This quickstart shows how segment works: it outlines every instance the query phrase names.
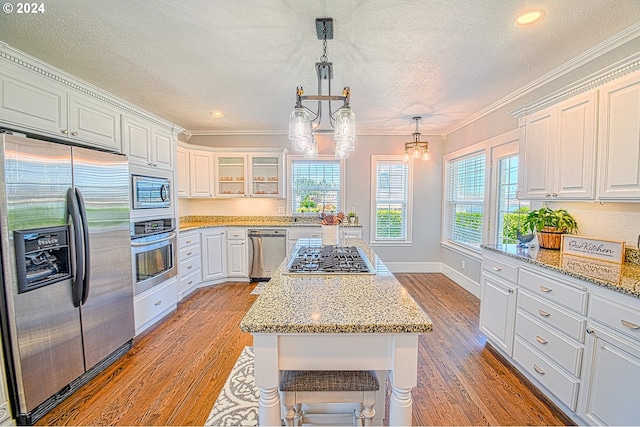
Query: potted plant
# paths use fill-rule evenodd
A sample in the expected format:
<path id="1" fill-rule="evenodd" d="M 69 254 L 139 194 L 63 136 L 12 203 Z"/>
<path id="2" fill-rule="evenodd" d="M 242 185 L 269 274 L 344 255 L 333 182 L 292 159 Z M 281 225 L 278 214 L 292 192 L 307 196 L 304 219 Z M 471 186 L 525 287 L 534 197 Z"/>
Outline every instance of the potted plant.
<path id="1" fill-rule="evenodd" d="M 525 226 L 532 232 L 537 232 L 540 247 L 548 249 L 559 249 L 561 244 L 561 234 L 574 233 L 578 226 L 576 220 L 564 209 L 558 209 L 554 210 L 546 206 L 539 209 L 531 211 L 526 215 L 524 222 Z"/>
<path id="2" fill-rule="evenodd" d="M 349 211 L 347 215 L 349 223 L 352 224 L 352 225 L 357 223 L 357 216 L 356 212 L 351 211 L 350 213 Z"/>

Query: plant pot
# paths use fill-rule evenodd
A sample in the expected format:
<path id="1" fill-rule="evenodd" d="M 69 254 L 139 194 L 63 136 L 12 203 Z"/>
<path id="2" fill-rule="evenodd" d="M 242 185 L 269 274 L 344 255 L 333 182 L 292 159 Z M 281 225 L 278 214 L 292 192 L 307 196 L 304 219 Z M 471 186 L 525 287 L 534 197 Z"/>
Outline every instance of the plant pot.
<path id="1" fill-rule="evenodd" d="M 541 248 L 559 250 L 561 246 L 561 235 L 565 234 L 564 230 L 553 227 L 545 227 L 537 233 L 538 243 Z"/>

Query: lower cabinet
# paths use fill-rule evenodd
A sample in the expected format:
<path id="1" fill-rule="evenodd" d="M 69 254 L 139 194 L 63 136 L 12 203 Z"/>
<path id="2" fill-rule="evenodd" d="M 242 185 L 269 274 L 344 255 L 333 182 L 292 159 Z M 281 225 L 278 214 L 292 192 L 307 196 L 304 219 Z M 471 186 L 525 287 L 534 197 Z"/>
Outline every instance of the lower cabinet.
<path id="1" fill-rule="evenodd" d="M 490 343 L 502 353 L 535 385 L 577 423 L 592 425 L 637 425 L 640 421 L 640 390 L 637 386 L 640 382 L 640 299 L 558 273 L 490 251 L 484 251 L 483 256 L 481 283 L 480 328 Z"/>
<path id="2" fill-rule="evenodd" d="M 166 315 L 177 308 L 177 278 L 173 278 L 134 297 L 134 306 L 135 334 L 138 335 Z"/>
<path id="3" fill-rule="evenodd" d="M 202 259 L 202 279 L 204 282 L 224 279 L 226 276 L 226 255 L 225 232 L 223 228 L 212 228 L 210 229 L 205 229 L 201 231 Z"/>
<path id="4" fill-rule="evenodd" d="M 226 246 L 227 252 L 227 277 L 237 279 L 249 279 L 248 262 L 248 250 L 247 229 L 228 229 L 227 232 Z"/>
<path id="5" fill-rule="evenodd" d="M 179 239 L 179 269 L 178 300 L 182 299 L 192 292 L 202 280 L 201 259 L 201 239 L 199 230 L 194 230 L 185 233 L 181 233 Z"/>

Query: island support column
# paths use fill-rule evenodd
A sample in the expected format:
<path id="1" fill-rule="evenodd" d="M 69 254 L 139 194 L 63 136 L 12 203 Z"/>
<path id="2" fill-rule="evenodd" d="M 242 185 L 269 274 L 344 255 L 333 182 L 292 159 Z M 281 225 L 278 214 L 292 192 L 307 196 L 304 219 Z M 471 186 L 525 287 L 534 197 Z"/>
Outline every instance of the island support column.
<path id="1" fill-rule="evenodd" d="M 260 395 L 259 399 L 258 420 L 260 426 L 281 426 L 281 409 L 279 392 L 278 339 L 277 335 L 271 335 L 253 334 L 254 343 L 255 359 L 255 384 L 259 389 Z"/>
<path id="2" fill-rule="evenodd" d="M 412 414 L 413 402 L 411 394 L 412 389 L 417 385 L 417 357 L 418 335 L 412 334 L 397 334 L 393 336 L 393 349 L 392 360 L 393 368 L 390 372 L 390 379 L 392 390 L 390 398 L 389 417 L 389 426 L 408 426 L 412 425 Z"/>

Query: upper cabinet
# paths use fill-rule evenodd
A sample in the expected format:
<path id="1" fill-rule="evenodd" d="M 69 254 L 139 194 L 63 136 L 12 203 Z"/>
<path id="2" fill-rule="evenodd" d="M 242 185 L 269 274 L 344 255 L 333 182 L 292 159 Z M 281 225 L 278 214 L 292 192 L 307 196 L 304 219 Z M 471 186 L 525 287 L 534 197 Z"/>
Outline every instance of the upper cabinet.
<path id="1" fill-rule="evenodd" d="M 126 154 L 133 164 L 172 170 L 175 146 L 174 130 L 179 131 L 174 125 L 152 118 L 150 114 L 107 93 L 0 42 L 0 122 L 3 127 L 18 131 L 109 151 Z"/>
<path id="2" fill-rule="evenodd" d="M 243 197 L 266 198 L 284 198 L 283 185 L 283 151 L 276 151 L 223 152 L 207 150 L 188 149 L 182 146 L 178 146 L 178 162 L 177 169 L 179 196 L 195 198 L 236 198 Z M 188 165 L 179 159 L 188 156 L 189 160 Z M 189 184 L 183 184 L 187 179 Z"/>
<path id="3" fill-rule="evenodd" d="M 589 200 L 595 197 L 594 184 L 595 180 L 597 92 L 591 92 L 568 100 L 526 116 L 525 123 L 524 140 L 521 140 L 521 166 L 522 198 L 531 200 L 540 199 Z"/>
<path id="4" fill-rule="evenodd" d="M 599 149 L 600 159 L 599 198 L 603 200 L 640 200 L 640 73 L 636 73 L 612 82 L 601 88 Z"/>
<path id="5" fill-rule="evenodd" d="M 592 200 L 615 201 L 640 201 L 640 70 L 622 77 L 614 78 L 629 70 L 621 64 L 620 68 L 586 82 L 582 82 L 514 112 L 519 119 L 520 139 L 519 198 L 531 200 Z M 582 91 L 580 95 L 567 98 L 571 93 Z M 555 99 L 565 99 L 555 104 Z"/>
<path id="6" fill-rule="evenodd" d="M 178 197 L 190 197 L 190 183 L 189 172 L 190 168 L 189 163 L 189 150 L 185 148 L 178 144 L 176 155 L 176 178 L 177 182 L 176 184 Z"/>
<path id="7" fill-rule="evenodd" d="M 141 118 L 135 117 L 128 115 L 123 115 L 122 120 L 124 151 L 128 155 L 130 163 L 148 167 L 169 170 L 173 170 L 173 141 L 171 131 L 157 126 L 152 123 Z"/>

